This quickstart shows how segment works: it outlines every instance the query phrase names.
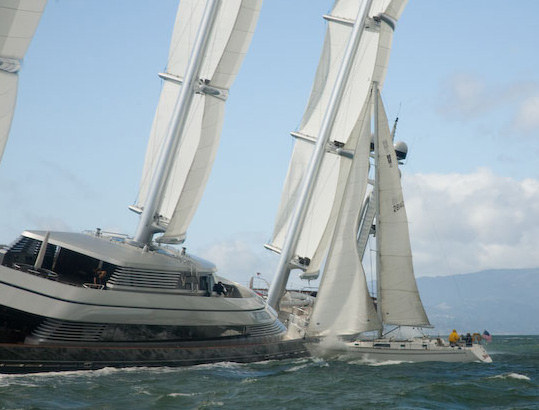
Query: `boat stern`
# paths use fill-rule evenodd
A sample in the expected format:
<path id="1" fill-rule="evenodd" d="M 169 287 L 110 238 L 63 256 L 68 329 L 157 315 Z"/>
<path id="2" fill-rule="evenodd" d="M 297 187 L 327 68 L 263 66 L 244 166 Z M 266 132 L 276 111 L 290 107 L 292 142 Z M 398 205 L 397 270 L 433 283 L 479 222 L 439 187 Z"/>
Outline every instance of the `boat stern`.
<path id="1" fill-rule="evenodd" d="M 469 348 L 472 354 L 476 357 L 478 361 L 485 363 L 493 363 L 492 359 L 482 344 L 475 344 L 470 348 Z"/>

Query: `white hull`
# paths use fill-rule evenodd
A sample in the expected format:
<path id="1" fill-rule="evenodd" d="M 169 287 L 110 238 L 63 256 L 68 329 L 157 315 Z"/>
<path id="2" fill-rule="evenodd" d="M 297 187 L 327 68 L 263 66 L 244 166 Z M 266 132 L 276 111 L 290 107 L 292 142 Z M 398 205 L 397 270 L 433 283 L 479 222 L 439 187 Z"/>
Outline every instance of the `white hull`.
<path id="1" fill-rule="evenodd" d="M 468 347 L 463 345 L 451 346 L 444 344 L 440 339 L 428 338 L 418 338 L 409 340 L 391 340 L 387 339 L 363 340 L 351 342 L 319 343 L 308 346 L 311 353 L 316 356 L 329 357 L 335 356 L 363 360 L 367 362 L 385 362 L 389 361 L 408 362 L 427 362 L 431 361 L 446 362 L 478 362 L 491 363 L 492 360 L 482 345 L 474 344 Z"/>

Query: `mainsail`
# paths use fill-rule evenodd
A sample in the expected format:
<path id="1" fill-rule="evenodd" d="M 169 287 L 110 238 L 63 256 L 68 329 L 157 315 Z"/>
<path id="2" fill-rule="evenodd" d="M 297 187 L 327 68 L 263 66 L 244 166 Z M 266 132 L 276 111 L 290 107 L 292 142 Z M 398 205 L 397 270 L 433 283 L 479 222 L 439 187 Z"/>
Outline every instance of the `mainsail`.
<path id="1" fill-rule="evenodd" d="M 18 78 L 18 72 L 21 66 L 21 62 L 32 39 L 46 4 L 46 0 L 0 0 L 0 159 L 1 159 L 7 140 L 13 116 L 17 94 Z"/>
<path id="2" fill-rule="evenodd" d="M 378 103 L 378 140 L 376 145 L 378 149 L 376 161 L 378 165 L 376 183 L 379 205 L 376 222 L 378 309 L 383 322 L 387 324 L 417 326 L 426 326 L 430 325 L 419 295 L 413 269 L 407 217 L 403 197 L 398 164 L 386 114 L 383 105 Z"/>
<path id="3" fill-rule="evenodd" d="M 367 101 L 368 113 L 364 113 L 360 122 L 362 129 L 346 184 L 343 198 L 322 279 L 307 329 L 310 334 L 325 336 L 330 334 L 339 336 L 356 335 L 362 332 L 382 329 L 383 324 L 413 326 L 426 326 L 430 325 L 420 298 L 414 276 L 408 226 L 401 185 L 399 167 L 386 116 L 377 87 L 373 86 L 374 98 Z M 363 218 L 370 224 L 372 218 L 365 212 L 361 212 L 366 194 L 370 164 L 369 160 L 371 137 L 370 107 L 374 101 L 374 117 L 375 121 L 374 160 L 376 167 L 374 186 L 375 200 L 370 205 L 376 209 L 376 231 L 377 257 L 376 270 L 378 297 L 376 310 L 368 289 L 361 260 L 363 251 L 358 245 L 358 230 Z"/>
<path id="4" fill-rule="evenodd" d="M 292 156 L 282 195 L 272 238 L 267 247 L 278 252 L 282 249 L 309 162 L 312 156 L 314 144 L 318 137 L 345 51 L 361 2 L 357 0 L 337 0 L 330 14 L 323 17 L 328 21 L 326 36 L 311 95 L 298 131 L 291 133 L 297 140 Z M 358 46 L 339 106 L 333 123 L 329 140 L 335 148 L 346 145 L 356 125 L 363 105 L 368 97 L 372 80 L 382 82 L 386 72 L 394 25 L 403 10 L 406 0 L 373 0 L 368 14 L 368 18 Z M 344 162 L 349 159 L 336 154 L 336 150 L 330 150 L 324 157 L 304 222 L 300 229 L 299 237 L 295 250 L 295 255 L 311 261 L 306 268 L 306 276 L 318 273 L 326 254 L 335 225 L 337 214 L 344 189 L 338 182 Z"/>
<path id="5" fill-rule="evenodd" d="M 230 88 L 238 72 L 251 40 L 261 7 L 262 0 L 227 0 L 220 2 L 199 72 L 199 85 L 190 105 L 186 125 L 180 138 L 171 169 L 167 176 L 157 209 L 158 223 L 164 232 L 163 236 L 158 239 L 162 242 L 175 243 L 182 242 L 202 196 L 216 153 L 223 121 L 225 102 Z M 207 0 L 182 0 L 179 6 L 171 45 L 166 73 L 159 75 L 165 80 L 153 124 L 146 154 L 144 168 L 135 209 L 142 210 L 146 202 L 155 167 L 165 135 L 170 123 L 174 106 L 182 87 L 182 77 L 186 71 Z"/>

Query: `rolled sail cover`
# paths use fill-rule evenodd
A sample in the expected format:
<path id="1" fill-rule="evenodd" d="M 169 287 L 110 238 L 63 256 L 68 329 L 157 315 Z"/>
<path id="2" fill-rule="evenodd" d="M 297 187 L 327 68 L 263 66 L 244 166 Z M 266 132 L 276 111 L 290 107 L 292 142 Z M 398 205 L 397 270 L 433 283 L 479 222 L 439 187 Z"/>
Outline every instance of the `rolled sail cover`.
<path id="1" fill-rule="evenodd" d="M 226 96 L 239 70 L 250 43 L 258 18 L 262 0 L 221 0 L 201 68 L 200 73 L 201 83 L 208 85 L 218 92 L 198 93 L 193 98 L 185 129 L 181 137 L 172 168 L 166 180 L 165 187 L 158 210 L 160 222 L 165 231 L 159 242 L 176 243 L 183 241 L 187 229 L 195 213 L 201 198 L 215 158 L 222 126 Z M 165 80 L 154 119 L 147 151 L 137 204 L 137 208 L 143 208 L 145 203 L 156 160 L 168 127 L 173 109 L 181 88 L 181 81 L 186 69 L 205 7 L 207 2 L 203 0 L 182 0 L 179 6 L 170 48 L 166 73 L 171 80 Z"/>
<path id="2" fill-rule="evenodd" d="M 328 22 L 325 41 L 310 97 L 298 131 L 295 135 L 300 135 L 295 145 L 284 186 L 270 247 L 275 250 L 282 249 L 304 176 L 312 155 L 314 143 L 318 137 L 322 123 L 352 29 L 358 13 L 360 2 L 356 0 L 337 0 L 329 16 L 324 16 Z M 330 141 L 337 141 L 347 146 L 358 120 L 363 105 L 368 98 L 372 81 L 377 80 L 381 87 L 386 74 L 394 27 L 404 8 L 407 0 L 374 0 L 371 7 L 368 20 L 356 53 L 351 71 L 346 86 L 331 132 Z M 342 165 L 347 159 L 332 153 L 327 153 L 324 158 L 295 252 L 297 256 L 310 258 L 311 262 L 306 271 L 307 275 L 316 273 L 324 259 L 335 225 L 336 217 L 344 191 L 339 184 Z"/>
<path id="3" fill-rule="evenodd" d="M 0 0 L 0 160 L 7 141 L 16 103 L 18 80 L 18 73 L 22 60 L 33 37 L 46 4 L 46 0 Z"/>

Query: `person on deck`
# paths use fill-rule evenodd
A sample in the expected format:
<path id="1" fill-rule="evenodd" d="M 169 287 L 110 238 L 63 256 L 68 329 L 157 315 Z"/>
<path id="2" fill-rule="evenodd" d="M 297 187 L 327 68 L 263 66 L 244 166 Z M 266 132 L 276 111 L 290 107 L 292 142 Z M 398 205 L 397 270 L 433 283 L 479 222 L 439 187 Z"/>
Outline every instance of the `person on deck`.
<path id="1" fill-rule="evenodd" d="M 472 335 L 469 333 L 467 333 L 465 337 L 465 342 L 467 347 L 472 347 L 473 343 Z"/>
<path id="2" fill-rule="evenodd" d="M 456 346 L 458 341 L 459 341 L 460 337 L 458 333 L 457 333 L 455 329 L 454 328 L 452 332 L 449 336 L 449 341 L 451 346 Z"/>
<path id="3" fill-rule="evenodd" d="M 214 285 L 212 289 L 212 290 L 218 294 L 216 295 L 222 295 L 226 296 L 227 292 L 226 288 L 222 282 L 220 281 Z"/>
<path id="4" fill-rule="evenodd" d="M 97 285 L 104 285 L 107 273 L 104 269 L 98 268 L 97 267 L 94 271 L 94 284 Z"/>

